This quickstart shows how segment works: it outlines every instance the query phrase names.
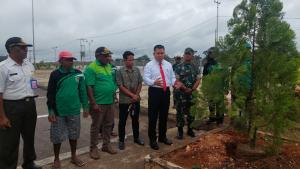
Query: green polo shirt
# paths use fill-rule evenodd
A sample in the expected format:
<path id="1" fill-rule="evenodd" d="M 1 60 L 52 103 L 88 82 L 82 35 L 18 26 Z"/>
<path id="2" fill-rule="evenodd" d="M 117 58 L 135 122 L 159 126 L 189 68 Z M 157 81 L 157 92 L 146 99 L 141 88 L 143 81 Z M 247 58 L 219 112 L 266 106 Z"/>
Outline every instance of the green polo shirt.
<path id="1" fill-rule="evenodd" d="M 97 104 L 113 104 L 114 102 L 114 97 L 116 89 L 116 85 L 114 79 L 112 65 L 110 64 L 103 65 L 97 60 L 88 65 L 84 72 L 85 75 L 86 85 L 91 86 L 93 89 L 94 97 L 96 101 Z"/>

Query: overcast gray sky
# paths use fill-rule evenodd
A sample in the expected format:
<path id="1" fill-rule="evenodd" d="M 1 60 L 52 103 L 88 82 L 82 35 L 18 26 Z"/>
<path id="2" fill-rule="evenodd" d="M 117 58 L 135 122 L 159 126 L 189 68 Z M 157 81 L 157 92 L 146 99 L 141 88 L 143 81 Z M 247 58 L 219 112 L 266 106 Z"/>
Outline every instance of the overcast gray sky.
<path id="1" fill-rule="evenodd" d="M 101 0 L 34 0 L 35 28 L 35 43 L 37 60 L 41 60 L 52 61 L 57 59 L 54 55 L 53 47 L 57 47 L 57 51 L 66 49 L 72 51 L 77 57 L 80 51 L 79 38 L 84 38 L 89 41 L 92 55 L 95 49 L 100 46 L 105 46 L 111 49 L 114 53 L 113 58 L 120 57 L 124 50 L 131 50 L 135 52 L 137 57 L 145 53 L 152 57 L 152 49 L 155 44 L 161 44 L 165 45 L 167 54 L 172 57 L 183 52 L 184 48 L 191 47 L 197 50 L 201 53 L 209 47 L 214 45 L 214 34 L 216 23 L 216 6 L 212 0 L 111 0 L 107 1 Z M 9 37 L 16 36 L 23 37 L 25 41 L 32 43 L 31 0 L 1 0 L 0 3 L 1 8 L 0 13 L 0 55 L 7 55 L 4 46 L 5 42 Z M 285 13 L 288 21 L 291 25 L 297 35 L 297 46 L 300 50 L 300 11 L 300 0 L 283 0 Z M 227 33 L 227 22 L 232 13 L 233 9 L 241 0 L 219 0 L 221 3 L 219 10 L 221 16 L 219 22 L 219 35 L 222 36 Z M 86 42 L 86 52 L 89 53 L 89 46 Z"/>

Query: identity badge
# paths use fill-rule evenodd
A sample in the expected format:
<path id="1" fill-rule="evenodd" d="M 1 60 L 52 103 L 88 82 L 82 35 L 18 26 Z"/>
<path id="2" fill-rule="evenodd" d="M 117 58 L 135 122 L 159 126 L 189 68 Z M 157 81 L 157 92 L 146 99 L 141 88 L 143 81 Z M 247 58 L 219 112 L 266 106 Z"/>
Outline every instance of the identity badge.
<path id="1" fill-rule="evenodd" d="M 33 89 L 37 89 L 38 87 L 38 85 L 37 80 L 33 79 L 30 80 L 32 90 Z"/>

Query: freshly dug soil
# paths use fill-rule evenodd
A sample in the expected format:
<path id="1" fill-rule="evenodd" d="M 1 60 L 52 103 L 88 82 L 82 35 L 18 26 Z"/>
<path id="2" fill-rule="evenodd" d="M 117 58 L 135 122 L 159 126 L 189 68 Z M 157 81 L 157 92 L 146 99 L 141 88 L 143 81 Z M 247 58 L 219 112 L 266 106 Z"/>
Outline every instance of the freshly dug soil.
<path id="1" fill-rule="evenodd" d="M 237 133 L 231 130 L 226 131 L 214 134 L 209 134 L 203 137 L 200 137 L 196 142 L 192 143 L 181 149 L 176 150 L 161 157 L 166 160 L 174 163 L 182 167 L 189 169 L 206 169 L 254 169 L 300 169 L 300 149 L 299 145 L 295 144 L 291 144 L 285 143 L 282 148 L 281 153 L 277 156 L 267 156 L 263 151 L 266 144 L 263 138 L 260 137 L 257 142 L 257 149 L 253 150 L 249 148 L 248 143 L 247 137 L 243 135 Z"/>

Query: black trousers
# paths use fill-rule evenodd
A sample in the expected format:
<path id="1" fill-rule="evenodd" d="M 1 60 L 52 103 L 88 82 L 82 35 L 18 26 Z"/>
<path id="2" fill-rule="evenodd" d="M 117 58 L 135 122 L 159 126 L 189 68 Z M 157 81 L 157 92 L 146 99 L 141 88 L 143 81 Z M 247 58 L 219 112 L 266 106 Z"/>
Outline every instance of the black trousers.
<path id="1" fill-rule="evenodd" d="M 130 104 L 119 104 L 119 123 L 118 127 L 119 135 L 119 140 L 120 142 L 124 142 L 125 134 L 125 128 L 128 115 L 129 114 L 132 120 L 132 127 L 134 139 L 138 139 L 139 137 L 139 122 L 140 106 L 140 102 L 137 102 L 132 104 L 133 108 L 132 106 L 133 111 L 128 111 Z"/>
<path id="2" fill-rule="evenodd" d="M 24 143 L 23 150 L 23 167 L 31 163 L 36 159 L 36 155 L 34 145 L 34 141 L 36 122 L 37 119 L 36 106 L 34 99 L 31 99 L 27 101 L 23 100 L 24 101 L 4 101 L 4 110 L 7 117 L 10 121 L 12 127 L 7 129 L 0 129 L 0 169 L 16 169 L 18 160 L 18 154 L 19 148 L 20 136 L 21 134 Z"/>
<path id="3" fill-rule="evenodd" d="M 165 93 L 162 88 L 149 87 L 148 92 L 148 118 L 149 122 L 148 131 L 148 135 L 151 143 L 157 140 L 156 131 L 157 119 L 159 119 L 159 140 L 162 140 L 166 138 L 167 124 L 168 114 L 170 103 L 170 91 L 168 87 Z"/>

